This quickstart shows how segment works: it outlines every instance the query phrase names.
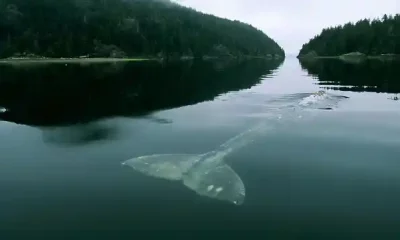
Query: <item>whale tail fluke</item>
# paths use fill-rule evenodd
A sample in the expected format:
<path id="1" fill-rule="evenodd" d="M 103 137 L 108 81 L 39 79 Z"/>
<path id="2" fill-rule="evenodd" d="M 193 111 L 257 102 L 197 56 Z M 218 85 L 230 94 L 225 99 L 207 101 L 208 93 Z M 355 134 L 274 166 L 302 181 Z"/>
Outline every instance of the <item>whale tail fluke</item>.
<path id="1" fill-rule="evenodd" d="M 149 176 L 174 181 L 182 181 L 184 185 L 195 192 L 199 195 L 233 203 L 239 205 L 244 202 L 245 194 L 245 189 L 244 184 L 240 178 L 232 168 L 223 162 L 216 159 L 218 161 L 218 165 L 216 165 L 206 161 L 199 161 L 203 155 L 181 154 L 162 154 L 158 155 L 151 155 L 134 158 L 123 162 L 122 165 L 131 167 L 136 171 Z"/>
<path id="2" fill-rule="evenodd" d="M 192 171 L 184 175 L 183 180 L 184 185 L 197 193 L 197 194 L 211 198 L 217 199 L 223 201 L 227 201 L 239 205 L 243 204 L 245 197 L 245 188 L 244 184 L 241 179 L 233 169 L 228 165 L 222 162 L 219 166 L 211 168 L 198 171 Z"/>

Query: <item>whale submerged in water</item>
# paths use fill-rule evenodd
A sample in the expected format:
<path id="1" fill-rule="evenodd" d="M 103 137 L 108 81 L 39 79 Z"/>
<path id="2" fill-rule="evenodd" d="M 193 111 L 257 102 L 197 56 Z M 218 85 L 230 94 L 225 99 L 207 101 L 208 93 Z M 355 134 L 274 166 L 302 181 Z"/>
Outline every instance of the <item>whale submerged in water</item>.
<path id="1" fill-rule="evenodd" d="M 194 191 L 199 195 L 230 202 L 237 205 L 243 204 L 245 197 L 245 187 L 243 182 L 236 172 L 224 161 L 232 152 L 252 142 L 256 136 L 262 134 L 267 128 L 264 124 L 260 124 L 230 139 L 216 149 L 212 151 L 202 154 L 166 154 L 142 156 L 125 161 L 122 165 L 128 166 L 139 172 L 149 176 L 175 181 L 181 181 L 185 186 Z"/>
<path id="2" fill-rule="evenodd" d="M 230 154 L 252 142 L 259 135 L 264 134 L 266 130 L 271 129 L 273 125 L 263 122 L 230 139 L 216 149 L 212 151 L 202 154 L 160 154 L 137 157 L 123 162 L 122 165 L 128 166 L 141 173 L 152 177 L 181 182 L 187 187 L 200 195 L 224 201 L 227 201 L 237 205 L 243 204 L 245 199 L 245 187 L 243 182 L 236 172 L 224 161 Z M 336 104 L 339 100 L 347 97 L 343 96 L 329 95 L 323 90 L 313 94 L 309 94 L 294 105 L 302 109 L 306 109 L 315 105 L 321 110 L 319 102 L 330 102 Z M 325 108 L 331 108 L 332 104 Z"/>

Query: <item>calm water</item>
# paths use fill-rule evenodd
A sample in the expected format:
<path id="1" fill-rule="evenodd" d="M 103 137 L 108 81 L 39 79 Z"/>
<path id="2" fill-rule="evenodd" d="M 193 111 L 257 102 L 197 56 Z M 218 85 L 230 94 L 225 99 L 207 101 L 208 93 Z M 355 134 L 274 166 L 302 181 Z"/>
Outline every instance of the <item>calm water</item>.
<path id="1" fill-rule="evenodd" d="M 167 64 L 151 63 L 79 65 L 0 66 L 0 106 L 6 109 L 0 116 L 0 229 L 23 230 L 90 230 L 101 235 L 97 230 L 170 230 L 188 236 L 190 230 L 213 234 L 213 230 L 227 231 L 226 237 L 239 239 L 236 230 L 260 230 L 272 239 L 400 239 L 400 101 L 394 101 L 395 93 L 400 92 L 400 63 L 369 62 L 358 66 L 329 61 L 300 65 L 297 59 L 288 58 L 284 63 L 271 61 L 229 62 L 200 62 Z M 209 152 L 233 137 L 260 123 L 267 125 L 267 130 L 255 137 L 254 141 L 227 156 L 225 160 L 243 181 L 246 189 L 245 202 L 241 205 L 200 196 L 180 183 L 147 176 L 121 164 L 125 160 L 145 155 L 182 153 L 197 154 Z M 315 109 L 289 108 L 317 90 L 350 97 L 342 100 L 330 111 Z M 254 235 L 258 231 L 250 231 L 247 236 Z"/>

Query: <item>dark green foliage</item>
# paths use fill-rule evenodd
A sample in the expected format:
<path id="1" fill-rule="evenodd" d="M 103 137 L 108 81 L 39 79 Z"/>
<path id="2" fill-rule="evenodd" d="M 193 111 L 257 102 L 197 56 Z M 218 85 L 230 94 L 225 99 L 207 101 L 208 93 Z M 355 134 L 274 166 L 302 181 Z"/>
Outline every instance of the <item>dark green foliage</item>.
<path id="1" fill-rule="evenodd" d="M 393 16 L 384 15 L 382 19 L 369 20 L 367 19 L 361 20 L 355 23 L 348 23 L 344 25 L 325 29 L 306 44 L 304 44 L 299 54 L 299 56 L 315 51 L 320 56 L 337 56 L 352 52 L 359 52 L 368 55 L 393 54 L 400 54 L 400 14 Z"/>
<path id="2" fill-rule="evenodd" d="M 224 56 L 240 56 L 244 55 L 261 56 L 268 54 L 276 54 L 284 56 L 284 52 L 278 44 L 259 30 L 247 24 L 236 21 L 232 21 L 201 13 L 166 0 L 0 0 L 0 57 L 9 57 L 19 53 L 27 53 L 50 57 L 76 57 L 84 55 L 107 57 L 118 56 L 157 56 L 161 57 L 178 56 L 190 56 L 201 57 L 218 53 Z"/>

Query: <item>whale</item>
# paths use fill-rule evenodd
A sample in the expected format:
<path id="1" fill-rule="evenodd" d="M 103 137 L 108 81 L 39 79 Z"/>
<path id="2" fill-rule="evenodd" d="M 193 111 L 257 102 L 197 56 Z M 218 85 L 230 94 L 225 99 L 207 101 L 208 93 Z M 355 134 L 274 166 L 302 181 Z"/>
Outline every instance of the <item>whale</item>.
<path id="1" fill-rule="evenodd" d="M 142 156 L 123 161 L 121 165 L 130 167 L 135 171 L 148 176 L 167 180 L 179 182 L 197 194 L 202 196 L 232 203 L 236 205 L 242 205 L 245 201 L 246 190 L 245 185 L 240 177 L 232 167 L 228 164 L 227 160 L 231 154 L 253 142 L 260 136 L 264 136 L 270 130 L 274 129 L 278 126 L 269 120 L 272 118 L 266 117 L 264 119 L 245 131 L 231 138 L 213 150 L 205 153 L 197 154 L 186 154 L 182 153 L 174 154 L 158 154 Z M 282 108 L 285 112 L 292 107 L 302 110 L 316 107 L 317 109 L 324 108 L 328 109 L 332 108 L 341 100 L 348 97 L 328 94 L 322 90 L 314 93 L 303 95 L 300 101 L 296 100 L 295 102 Z M 280 119 L 284 116 L 279 112 L 274 112 L 275 119 Z M 295 115 L 288 113 L 284 117 L 290 119 Z M 325 104 L 325 107 L 319 103 Z"/>
<path id="2" fill-rule="evenodd" d="M 148 176 L 173 181 L 179 181 L 185 186 L 199 195 L 223 201 L 229 202 L 236 205 L 243 205 L 246 193 L 243 181 L 235 171 L 226 161 L 229 155 L 253 142 L 257 137 L 262 135 L 268 130 L 268 126 L 264 124 L 259 124 L 233 137 L 215 149 L 206 153 L 198 154 L 159 154 L 136 157 L 122 162 L 122 166 L 129 166 L 134 170 Z"/>

